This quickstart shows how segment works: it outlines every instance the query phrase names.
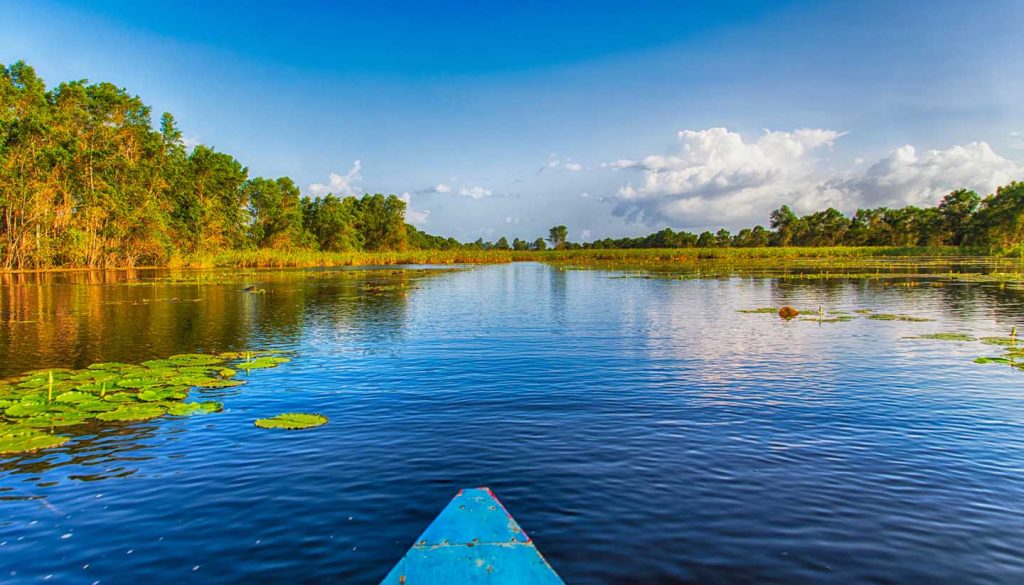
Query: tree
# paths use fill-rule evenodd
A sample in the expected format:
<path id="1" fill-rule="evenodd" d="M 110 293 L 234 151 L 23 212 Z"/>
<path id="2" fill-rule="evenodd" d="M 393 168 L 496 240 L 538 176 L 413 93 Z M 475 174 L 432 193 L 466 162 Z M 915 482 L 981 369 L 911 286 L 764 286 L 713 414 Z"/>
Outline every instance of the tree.
<path id="1" fill-rule="evenodd" d="M 529 243 L 525 241 L 518 238 L 514 238 L 512 245 L 513 249 L 518 251 L 527 250 L 529 249 Z"/>
<path id="2" fill-rule="evenodd" d="M 243 188 L 245 200 L 249 202 L 249 222 L 252 242 L 259 248 L 284 249 L 309 246 L 310 241 L 303 225 L 303 215 L 299 189 L 288 177 L 282 177 L 275 180 L 261 178 L 249 179 Z"/>
<path id="3" fill-rule="evenodd" d="M 564 247 L 567 240 L 567 227 L 564 225 L 553 226 L 549 231 L 549 240 L 553 248 L 558 249 Z"/>
<path id="4" fill-rule="evenodd" d="M 365 249 L 370 250 L 405 250 L 408 244 L 406 226 L 404 219 L 406 203 L 395 195 L 367 194 L 360 199 L 358 204 L 359 214 L 359 228 L 362 235 Z"/>
<path id="5" fill-rule="evenodd" d="M 502 250 L 507 250 L 512 249 L 506 237 L 502 236 L 497 241 L 494 248 Z"/>
<path id="6" fill-rule="evenodd" d="M 957 246 L 961 246 L 968 235 L 972 218 L 979 206 L 981 199 L 976 192 L 964 189 L 959 189 L 946 195 L 940 203 L 938 208 L 943 218 L 944 227 L 946 232 L 946 243 Z"/>
<path id="7" fill-rule="evenodd" d="M 532 249 L 541 251 L 546 250 L 547 246 L 546 241 L 542 238 L 537 238 L 532 245 Z"/>

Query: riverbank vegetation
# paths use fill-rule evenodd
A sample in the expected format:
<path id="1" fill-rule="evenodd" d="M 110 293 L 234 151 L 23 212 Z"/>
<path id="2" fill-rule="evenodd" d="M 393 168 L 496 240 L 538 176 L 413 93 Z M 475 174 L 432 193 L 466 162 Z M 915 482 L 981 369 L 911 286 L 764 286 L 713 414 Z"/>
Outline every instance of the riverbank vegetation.
<path id="1" fill-rule="evenodd" d="M 771 213 L 770 227 L 757 226 L 732 233 L 725 229 L 695 233 L 668 228 L 642 237 L 570 242 L 566 225 L 552 226 L 546 238 L 464 242 L 423 232 L 405 222 L 406 202 L 394 195 L 308 197 L 287 177 L 251 177 L 247 168 L 232 156 L 205 145 L 187 145 L 172 115 L 165 112 L 154 127 L 152 110 L 137 97 L 109 83 L 65 82 L 49 89 L 29 65 L 20 62 L 0 67 L 0 270 L 158 266 L 201 267 L 221 266 L 262 267 L 431 263 L 444 264 L 536 260 L 598 262 L 617 260 L 606 256 L 565 256 L 566 251 L 623 249 L 686 250 L 668 253 L 671 258 L 734 258 L 843 257 L 873 253 L 889 254 L 1020 253 L 1024 248 L 1024 183 L 1013 183 L 984 198 L 969 190 L 955 190 L 933 208 L 861 209 L 850 217 L 833 208 L 799 217 L 786 205 Z M 664 257 L 665 251 L 641 253 L 641 261 Z"/>

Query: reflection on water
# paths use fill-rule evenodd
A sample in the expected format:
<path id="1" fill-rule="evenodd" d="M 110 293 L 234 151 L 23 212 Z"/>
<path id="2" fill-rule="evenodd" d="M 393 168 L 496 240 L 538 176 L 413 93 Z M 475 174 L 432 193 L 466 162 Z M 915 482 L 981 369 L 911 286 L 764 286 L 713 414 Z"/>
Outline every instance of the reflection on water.
<path id="1" fill-rule="evenodd" d="M 1001 336 L 1020 323 L 1024 299 L 1013 283 L 922 280 L 916 287 L 878 279 L 796 280 L 739 277 L 697 280 L 615 278 L 613 273 L 517 264 L 456 271 L 151 271 L 0 276 L 0 377 L 40 367 L 82 367 L 96 361 L 140 361 L 183 352 L 273 348 L 293 350 L 293 362 L 249 376 L 242 387 L 195 391 L 193 399 L 223 401 L 226 410 L 209 416 L 81 427 L 70 444 L 33 454 L 0 457 L 0 582 L 242 582 L 373 582 L 381 577 L 459 486 L 491 485 L 567 582 L 1024 583 L 1024 497 L 1024 370 L 972 363 L 974 356 L 999 353 L 982 344 L 904 338 L 943 330 Z M 783 322 L 773 315 L 737 313 L 738 309 L 786 305 L 852 312 L 859 309 L 930 317 L 934 322 Z M 253 419 L 288 411 L 321 412 L 332 419 L 324 428 L 291 433 L 256 430 Z"/>

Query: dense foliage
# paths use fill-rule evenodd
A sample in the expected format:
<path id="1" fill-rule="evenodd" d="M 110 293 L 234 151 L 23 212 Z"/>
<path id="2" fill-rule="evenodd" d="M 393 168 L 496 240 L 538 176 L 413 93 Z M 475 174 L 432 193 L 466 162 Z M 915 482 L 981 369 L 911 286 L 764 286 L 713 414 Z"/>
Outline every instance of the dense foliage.
<path id="1" fill-rule="evenodd" d="M 68 82 L 48 90 L 30 66 L 22 62 L 0 68 L 0 269 L 41 268 L 56 266 L 100 267 L 166 264 L 176 256 L 245 249 L 352 251 L 404 250 L 408 247 L 451 245 L 405 226 L 405 202 L 394 196 L 300 198 L 300 191 L 290 179 L 250 178 L 246 167 L 231 156 L 201 145 L 188 150 L 171 114 L 163 114 L 158 129 L 153 127 L 151 111 L 140 99 L 108 83 Z"/>
<path id="2" fill-rule="evenodd" d="M 405 223 L 405 202 L 393 195 L 303 197 L 291 178 L 249 178 L 248 169 L 233 157 L 201 144 L 189 150 L 171 115 L 165 112 L 154 129 L 151 110 L 137 97 L 108 83 L 66 82 L 48 90 L 29 65 L 21 62 L 0 67 L 0 270 L 62 266 L 81 267 L 164 265 L 178 258 L 234 251 L 382 252 L 412 250 L 540 250 L 590 248 L 704 248 L 790 246 L 970 246 L 1002 250 L 1024 249 L 1024 183 L 1011 183 L 986 198 L 966 189 L 949 193 L 936 208 L 860 209 L 851 218 L 832 208 L 800 217 L 785 205 L 770 215 L 770 228 L 755 226 L 733 234 L 725 229 L 697 234 L 668 228 L 643 237 L 598 240 L 583 244 L 569 242 L 567 226 L 553 226 L 547 239 L 462 243 L 454 239 L 426 234 Z"/>

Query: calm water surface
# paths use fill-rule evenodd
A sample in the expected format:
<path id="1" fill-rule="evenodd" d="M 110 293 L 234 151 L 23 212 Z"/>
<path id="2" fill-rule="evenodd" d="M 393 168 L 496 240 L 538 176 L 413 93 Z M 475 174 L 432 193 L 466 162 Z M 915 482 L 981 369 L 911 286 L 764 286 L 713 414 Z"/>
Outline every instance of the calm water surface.
<path id="1" fill-rule="evenodd" d="M 907 335 L 948 331 L 1005 336 L 1012 325 L 1024 325 L 1021 291 L 995 284 L 902 287 L 861 280 L 801 283 L 766 279 L 667 280 L 623 279 L 602 271 L 562 271 L 538 264 L 514 264 L 438 273 L 325 271 L 257 272 L 227 280 L 212 273 L 64 274 L 6 277 L 0 284 L 0 377 L 49 365 L 82 367 L 98 360 L 139 361 L 181 352 L 268 348 L 295 350 L 291 364 L 253 373 L 243 387 L 193 393 L 226 404 L 220 415 L 103 426 L 55 450 L 0 459 L 0 582 L 115 583 L 373 583 L 380 579 L 460 486 L 490 485 L 568 583 L 1024 583 L 1024 372 L 971 361 L 999 350 L 979 343 L 906 340 Z M 929 323 L 869 321 L 821 324 L 736 312 L 740 308 L 783 305 L 915 314 L 937 319 Z M 326 427 L 299 433 L 254 429 L 253 419 L 286 411 L 321 412 L 332 419 Z M 257 282 L 267 294 L 243 294 L 241 286 Z"/>

